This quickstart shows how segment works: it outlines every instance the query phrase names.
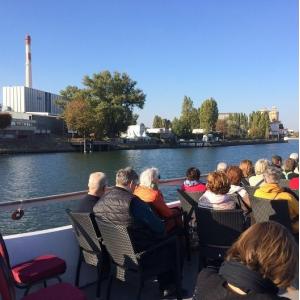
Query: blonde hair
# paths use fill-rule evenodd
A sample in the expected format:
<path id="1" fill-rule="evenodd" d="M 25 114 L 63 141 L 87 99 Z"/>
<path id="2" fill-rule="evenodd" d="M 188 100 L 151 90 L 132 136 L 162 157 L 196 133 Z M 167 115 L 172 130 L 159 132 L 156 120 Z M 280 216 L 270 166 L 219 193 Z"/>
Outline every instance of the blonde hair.
<path id="1" fill-rule="evenodd" d="M 239 262 L 250 268 L 252 270 L 259 272 L 263 278 L 267 278 L 273 282 L 276 286 L 285 288 L 289 286 L 295 277 L 298 261 L 298 248 L 293 237 L 285 227 L 276 222 L 265 222 L 261 223 L 257 223 L 248 228 L 231 247 L 228 251 L 226 256 L 226 260 L 235 261 Z"/>
<path id="2" fill-rule="evenodd" d="M 264 173 L 267 168 L 267 167 L 271 165 L 270 161 L 269 161 L 266 159 L 259 159 L 255 164 L 255 173 L 256 175 L 260 175 Z"/>
<path id="3" fill-rule="evenodd" d="M 150 188 L 152 188 L 153 184 L 154 181 L 158 179 L 159 179 L 159 170 L 156 168 L 152 167 L 145 170 L 140 174 L 140 185 L 143 186 Z"/>

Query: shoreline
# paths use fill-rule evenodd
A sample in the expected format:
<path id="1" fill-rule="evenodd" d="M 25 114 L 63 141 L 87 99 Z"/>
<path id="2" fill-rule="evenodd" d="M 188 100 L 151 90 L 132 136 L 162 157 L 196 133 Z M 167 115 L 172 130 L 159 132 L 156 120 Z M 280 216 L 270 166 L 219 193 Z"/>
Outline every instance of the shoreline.
<path id="1" fill-rule="evenodd" d="M 172 149 L 193 148 L 216 147 L 226 147 L 233 146 L 254 145 L 271 144 L 280 143 L 288 143 L 288 140 L 273 141 L 275 140 L 232 140 L 234 141 L 212 142 L 206 142 L 206 143 L 194 141 L 181 144 L 156 144 L 136 143 L 132 143 L 118 144 L 108 143 L 104 145 L 99 146 L 91 152 L 102 152 L 122 150 L 140 150 L 163 149 Z M 50 145 L 48 143 L 47 147 L 37 147 L 29 141 L 25 141 L 31 143 L 29 144 L 24 143 L 23 148 L 20 144 L 18 148 L 14 145 L 7 146 L 3 148 L 0 143 L 0 155 L 34 154 L 61 153 L 81 152 L 82 145 L 75 146 L 68 143 L 64 143 L 63 145 L 59 145 L 59 148 L 56 144 Z M 96 147 L 97 145 L 93 146 Z"/>

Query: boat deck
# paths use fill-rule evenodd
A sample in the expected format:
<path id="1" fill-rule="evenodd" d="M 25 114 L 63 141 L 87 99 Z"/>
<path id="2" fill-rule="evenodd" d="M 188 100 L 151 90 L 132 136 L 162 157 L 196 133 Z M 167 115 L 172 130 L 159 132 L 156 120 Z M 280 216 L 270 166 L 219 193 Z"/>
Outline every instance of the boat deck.
<path id="1" fill-rule="evenodd" d="M 185 259 L 184 266 L 183 278 L 182 287 L 189 292 L 188 293 L 187 296 L 182 299 L 192 300 L 193 293 L 197 276 L 198 262 L 197 257 L 197 253 L 193 252 L 191 261 L 189 262 Z M 111 300 L 135 300 L 136 286 L 131 282 L 125 283 L 118 281 L 114 280 L 113 283 L 111 295 Z M 159 300 L 158 286 L 157 282 L 153 281 L 146 281 L 142 291 L 141 300 Z M 299 300 L 298 279 L 295 282 L 295 290 L 290 290 L 282 295 L 292 300 Z M 82 289 L 87 294 L 88 300 L 96 300 L 96 283 Z M 107 281 L 103 281 L 102 290 L 100 299 L 102 300 L 106 299 L 106 293 Z M 171 299 L 177 299 L 175 298 L 168 298 Z"/>

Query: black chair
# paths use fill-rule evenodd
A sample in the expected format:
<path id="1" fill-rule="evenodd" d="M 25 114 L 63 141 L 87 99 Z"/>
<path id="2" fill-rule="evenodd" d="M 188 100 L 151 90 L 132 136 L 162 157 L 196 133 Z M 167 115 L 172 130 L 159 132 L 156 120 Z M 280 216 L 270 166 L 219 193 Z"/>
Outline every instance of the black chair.
<path id="1" fill-rule="evenodd" d="M 113 278 L 125 281 L 132 279 L 137 287 L 137 295 L 136 299 L 141 299 L 141 291 L 145 280 L 152 278 L 168 271 L 174 271 L 176 279 L 177 299 L 182 299 L 180 294 L 181 290 L 180 262 L 178 241 L 176 237 L 172 236 L 158 243 L 154 246 L 140 253 L 135 253 L 133 246 L 127 227 L 113 224 L 107 220 L 98 216 L 95 218 L 103 238 L 103 242 L 111 258 L 111 272 L 107 289 L 107 299 L 110 299 L 110 295 L 111 291 Z M 174 261 L 163 259 L 160 255 L 160 251 L 168 249 L 174 250 Z M 151 262 L 149 264 L 149 258 Z"/>
<path id="2" fill-rule="evenodd" d="M 281 224 L 290 230 L 291 230 L 291 221 L 290 219 L 287 200 L 271 200 L 255 197 L 251 200 L 251 205 L 256 223 L 271 221 L 275 221 Z"/>
<path id="3" fill-rule="evenodd" d="M 280 179 L 279 181 L 279 185 L 282 187 L 289 187 L 289 180 L 287 179 Z"/>
<path id="4" fill-rule="evenodd" d="M 244 212 L 240 209 L 226 210 L 216 210 L 198 207 L 195 209 L 197 225 L 197 231 L 199 239 L 199 272 L 202 266 L 206 268 L 208 259 L 217 262 L 222 261 L 227 250 L 239 236 L 247 227 L 244 216 Z"/>
<path id="5" fill-rule="evenodd" d="M 101 292 L 101 284 L 105 277 L 107 277 L 109 270 L 109 257 L 104 246 L 102 244 L 102 240 L 100 232 L 95 221 L 94 215 L 90 213 L 71 212 L 68 208 L 66 211 L 69 217 L 73 227 L 79 246 L 79 255 L 76 273 L 75 285 L 79 288 L 80 274 L 82 262 L 97 268 L 97 274 L 98 276 L 97 283 L 96 295 L 99 299 Z"/>
<path id="6" fill-rule="evenodd" d="M 187 256 L 187 260 L 190 261 L 191 259 L 191 243 L 190 239 L 192 234 L 194 230 L 195 218 L 195 209 L 198 205 L 198 203 L 197 202 L 203 193 L 202 192 L 188 193 L 179 189 L 177 189 L 178 194 L 180 199 L 181 207 L 183 214 L 184 235 L 185 237 Z"/>

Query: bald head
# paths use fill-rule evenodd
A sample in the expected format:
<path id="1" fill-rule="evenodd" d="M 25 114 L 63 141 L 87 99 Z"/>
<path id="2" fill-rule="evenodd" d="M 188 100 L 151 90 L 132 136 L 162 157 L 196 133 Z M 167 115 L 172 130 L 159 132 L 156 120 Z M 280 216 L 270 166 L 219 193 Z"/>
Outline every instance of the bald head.
<path id="1" fill-rule="evenodd" d="M 93 195 L 100 197 L 102 196 L 105 190 L 105 186 L 107 185 L 107 179 L 106 174 L 105 174 L 101 172 L 95 172 L 90 174 L 88 185 L 89 190 L 88 194 Z"/>

